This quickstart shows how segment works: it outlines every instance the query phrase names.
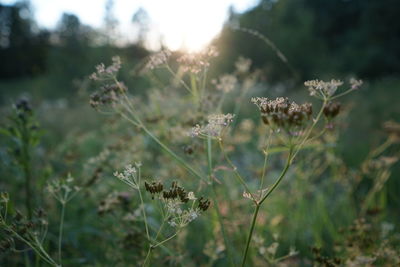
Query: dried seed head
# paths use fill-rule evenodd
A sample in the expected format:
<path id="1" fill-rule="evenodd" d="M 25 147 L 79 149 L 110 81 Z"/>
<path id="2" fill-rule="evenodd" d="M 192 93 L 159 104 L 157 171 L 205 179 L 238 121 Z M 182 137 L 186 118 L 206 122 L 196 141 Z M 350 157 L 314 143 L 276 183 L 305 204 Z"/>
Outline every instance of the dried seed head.
<path id="1" fill-rule="evenodd" d="M 273 100 L 266 98 L 262 98 L 258 97 L 256 98 L 252 98 L 252 102 L 258 106 L 260 110 L 263 122 L 268 125 L 287 128 L 298 126 L 302 126 L 306 123 L 311 119 L 312 111 L 312 105 L 309 103 L 299 105 L 294 102 L 290 102 L 287 98 L 280 97 Z"/>
<path id="2" fill-rule="evenodd" d="M 163 190 L 163 184 L 160 182 L 153 182 L 149 184 L 150 183 L 145 182 L 145 187 L 146 191 L 147 191 L 153 195 L 153 198 L 155 194 L 158 194 L 162 192 Z"/>
<path id="3" fill-rule="evenodd" d="M 206 199 L 205 199 L 202 197 L 200 197 L 199 200 L 198 208 L 203 211 L 206 211 L 209 207 L 211 203 L 210 200 Z"/>
<path id="4" fill-rule="evenodd" d="M 330 102 L 324 107 L 323 111 L 324 115 L 329 119 L 331 119 L 335 117 L 339 114 L 341 108 L 341 104 L 338 102 Z"/>
<path id="5" fill-rule="evenodd" d="M 108 84 L 101 87 L 97 92 L 93 93 L 90 97 L 90 104 L 93 108 L 97 108 L 102 105 L 109 105 L 118 102 L 120 96 L 127 91 L 127 87 L 121 82 L 117 83 L 119 84 Z"/>

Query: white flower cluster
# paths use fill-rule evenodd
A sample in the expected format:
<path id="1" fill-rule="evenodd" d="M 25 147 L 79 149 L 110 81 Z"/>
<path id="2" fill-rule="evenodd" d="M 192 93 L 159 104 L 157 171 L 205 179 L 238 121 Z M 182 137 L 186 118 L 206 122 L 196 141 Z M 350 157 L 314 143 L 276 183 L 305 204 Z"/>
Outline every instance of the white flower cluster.
<path id="1" fill-rule="evenodd" d="M 181 210 L 179 207 L 174 214 L 173 213 L 171 217 L 168 221 L 168 224 L 172 227 L 180 228 L 184 227 L 197 218 L 200 214 L 200 210 L 197 208 L 195 209 L 191 208 L 187 210 Z"/>
<path id="2" fill-rule="evenodd" d="M 141 164 L 142 163 L 135 163 L 135 167 L 130 164 L 126 166 L 123 172 L 114 172 L 114 176 L 134 189 L 138 190 L 139 188 L 139 179 L 138 168 L 140 168 Z"/>
<path id="3" fill-rule="evenodd" d="M 304 83 L 306 87 L 307 86 L 311 96 L 321 96 L 319 95 L 326 96 L 332 96 L 336 91 L 339 86 L 343 85 L 343 82 L 339 80 L 332 79 L 332 80 L 327 82 L 319 80 L 313 80 L 307 81 Z"/>
<path id="4" fill-rule="evenodd" d="M 237 82 L 237 78 L 234 75 L 226 74 L 219 78 L 218 82 L 215 80 L 212 82 L 217 85 L 216 86 L 217 90 L 224 91 L 222 92 L 227 93 L 231 91 L 235 88 Z"/>
<path id="5" fill-rule="evenodd" d="M 197 126 L 193 127 L 190 133 L 190 136 L 195 137 L 211 137 L 216 138 L 221 136 L 224 129 L 233 121 L 234 115 L 229 113 L 227 114 L 220 114 L 210 115 L 208 118 L 208 124 L 202 127 L 199 125 L 195 125 Z"/>
<path id="6" fill-rule="evenodd" d="M 115 76 L 118 72 L 121 67 L 121 60 L 119 56 L 115 56 L 113 57 L 112 58 L 112 65 L 111 65 L 106 68 L 104 64 L 102 63 L 96 66 L 96 72 L 93 73 L 89 78 L 93 80 L 108 80 L 114 78 Z"/>
<path id="7" fill-rule="evenodd" d="M 64 204 L 66 203 L 74 197 L 81 189 L 81 188 L 75 185 L 73 185 L 74 179 L 69 173 L 67 179 L 56 179 L 49 182 L 46 189 L 51 194 L 59 201 Z"/>
<path id="8" fill-rule="evenodd" d="M 184 203 L 178 199 L 170 199 L 160 198 L 163 202 L 168 217 L 168 224 L 172 227 L 181 228 L 187 225 L 198 217 L 199 217 L 201 212 L 199 208 L 193 208 L 194 205 L 197 198 L 195 196 L 193 192 L 189 192 L 188 195 L 189 200 L 191 200 L 193 204 L 190 208 L 186 209 L 184 207 Z"/>

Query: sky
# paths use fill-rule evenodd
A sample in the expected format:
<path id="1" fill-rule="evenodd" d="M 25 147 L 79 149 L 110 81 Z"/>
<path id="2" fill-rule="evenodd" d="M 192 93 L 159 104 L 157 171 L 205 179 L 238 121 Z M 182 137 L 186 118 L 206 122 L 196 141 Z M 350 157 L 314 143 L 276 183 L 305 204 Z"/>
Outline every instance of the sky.
<path id="1" fill-rule="evenodd" d="M 156 49 L 159 44 L 159 40 L 161 35 L 165 45 L 172 50 L 182 49 L 193 50 L 197 50 L 203 47 L 214 37 L 218 34 L 227 18 L 229 6 L 233 6 L 236 12 L 242 12 L 256 5 L 260 1 L 256 0 L 114 0 L 114 16 L 119 20 L 119 35 L 122 41 L 134 41 L 137 35 L 137 29 L 131 22 L 133 14 L 141 7 L 146 10 L 151 20 L 151 30 L 148 37 L 150 48 Z M 73 13 L 79 17 L 82 23 L 87 24 L 96 28 L 104 27 L 104 19 L 106 0 L 31 0 L 36 20 L 41 27 L 54 28 L 59 20 L 63 12 Z M 16 2 L 15 0 L 0 0 L 0 3 L 9 4 Z"/>

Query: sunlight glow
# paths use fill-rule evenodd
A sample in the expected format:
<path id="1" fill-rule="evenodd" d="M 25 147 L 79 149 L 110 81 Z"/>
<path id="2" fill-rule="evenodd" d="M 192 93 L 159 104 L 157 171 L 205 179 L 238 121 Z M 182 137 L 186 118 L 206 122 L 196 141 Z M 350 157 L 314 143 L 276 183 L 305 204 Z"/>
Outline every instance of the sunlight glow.
<path id="1" fill-rule="evenodd" d="M 227 18 L 229 6 L 233 6 L 235 11 L 241 12 L 256 5 L 260 0 L 134 0 L 114 0 L 114 5 L 113 12 L 119 23 L 119 35 L 122 43 L 135 41 L 137 30 L 132 23 L 132 15 L 140 8 L 145 9 L 151 19 L 150 31 L 147 36 L 149 41 L 147 43 L 150 49 L 158 49 L 160 45 L 160 39 L 170 50 L 184 49 L 190 51 L 199 50 L 212 40 L 220 31 Z M 34 9 L 35 16 L 40 26 L 52 28 L 56 26 L 63 12 L 73 13 L 79 17 L 82 23 L 98 28 L 104 27 L 104 16 L 106 0 L 93 0 L 89 1 L 75 0 L 30 0 Z M 0 0 L 0 2 L 8 4 L 16 2 L 15 0 Z"/>

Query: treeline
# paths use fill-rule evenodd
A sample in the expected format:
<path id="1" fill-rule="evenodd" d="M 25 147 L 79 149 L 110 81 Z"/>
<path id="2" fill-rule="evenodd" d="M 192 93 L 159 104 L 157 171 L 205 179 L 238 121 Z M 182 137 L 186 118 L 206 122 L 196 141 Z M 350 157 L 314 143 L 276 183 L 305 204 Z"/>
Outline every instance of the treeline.
<path id="1" fill-rule="evenodd" d="M 133 60 L 144 57 L 149 52 L 141 45 L 129 44 L 124 47 L 115 46 L 108 30 L 114 30 L 110 28 L 99 30 L 83 24 L 76 15 L 64 13 L 54 30 L 42 29 L 37 25 L 28 2 L 23 1 L 12 5 L 0 5 L 0 79 L 14 79 L 44 74 L 52 76 L 60 81 L 67 81 L 84 75 L 92 71 L 95 64 L 108 59 L 116 53 L 123 54 Z"/>
<path id="2" fill-rule="evenodd" d="M 396 0 L 261 0 L 257 6 L 241 15 L 231 10 L 229 19 L 219 38 L 214 41 L 221 53 L 219 67 L 216 73 L 229 71 L 237 57 L 241 55 L 251 58 L 254 66 L 263 70 L 268 81 L 300 81 L 316 77 L 325 78 L 334 76 L 355 75 L 364 79 L 374 79 L 399 75 L 400 68 L 400 21 L 397 17 L 400 12 L 400 2 Z M 19 2 L 13 5 L 0 5 L 0 79 L 12 79 L 46 73 L 58 73 L 59 79 L 72 79 L 91 71 L 94 65 L 109 58 L 116 53 L 124 56 L 131 62 L 135 62 L 149 53 L 144 47 L 144 31 L 148 30 L 147 19 L 144 9 L 133 15 L 132 21 L 141 25 L 138 42 L 121 47 L 110 41 L 111 31 L 118 25 L 112 15 L 112 0 L 108 0 L 106 8 L 105 29 L 94 29 L 81 23 L 78 17 L 72 14 L 64 14 L 54 30 L 40 29 L 35 21 L 28 1 Z"/>
<path id="3" fill-rule="evenodd" d="M 243 14 L 237 14 L 232 10 L 230 18 L 219 39 L 216 41 L 225 60 L 222 67 L 232 65 L 232 60 L 239 54 L 252 58 L 255 66 L 264 68 L 270 80 L 279 80 L 297 78 L 303 80 L 318 77 L 353 74 L 361 78 L 373 79 L 398 75 L 400 71 L 400 21 L 397 16 L 400 12 L 400 2 L 395 0 L 262 0 L 259 5 Z M 284 62 L 278 51 L 270 47 L 274 45 L 280 50 L 288 62 Z M 255 36 L 258 32 L 269 40 Z M 250 34 L 247 29 L 258 31 Z"/>

